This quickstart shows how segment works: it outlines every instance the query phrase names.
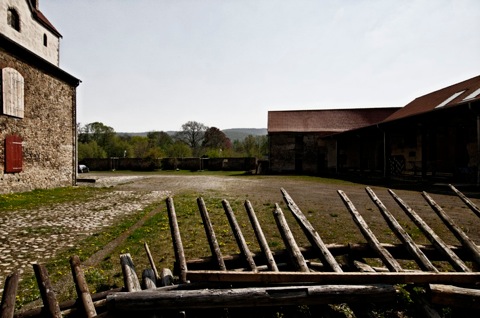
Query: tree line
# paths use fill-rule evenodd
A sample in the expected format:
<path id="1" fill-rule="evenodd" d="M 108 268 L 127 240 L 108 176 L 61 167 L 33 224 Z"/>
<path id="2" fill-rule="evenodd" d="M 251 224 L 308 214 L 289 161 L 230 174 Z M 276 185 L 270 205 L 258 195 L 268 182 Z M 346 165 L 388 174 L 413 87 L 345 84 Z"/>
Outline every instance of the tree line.
<path id="1" fill-rule="evenodd" d="M 95 122 L 84 125 L 78 124 L 78 157 L 79 161 L 85 158 L 108 158 L 112 157 L 143 158 L 188 157 L 254 157 L 261 158 L 266 156 L 268 152 L 268 143 L 267 136 L 257 136 L 249 135 L 242 140 L 231 141 L 221 130 L 215 127 L 208 127 L 201 123 L 194 121 L 189 121 L 182 125 L 181 130 L 172 135 L 162 131 L 149 131 L 146 136 L 139 136 L 116 133 L 113 128 L 99 122 Z"/>

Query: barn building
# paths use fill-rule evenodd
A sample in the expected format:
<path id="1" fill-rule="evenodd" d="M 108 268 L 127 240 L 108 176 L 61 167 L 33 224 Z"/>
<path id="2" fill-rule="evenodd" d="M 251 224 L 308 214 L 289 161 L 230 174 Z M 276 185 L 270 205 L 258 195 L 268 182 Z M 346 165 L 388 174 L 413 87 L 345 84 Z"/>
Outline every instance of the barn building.
<path id="1" fill-rule="evenodd" d="M 27 191 L 38 188 L 48 188 L 76 184 L 76 87 L 81 83 L 78 79 L 59 68 L 59 47 L 61 35 L 42 13 L 39 9 L 39 2 L 35 0 L 2 0 L 0 6 L 0 67 L 1 71 L 0 130 L 0 193 Z"/>
<path id="2" fill-rule="evenodd" d="M 319 174 L 331 173 L 347 175 L 411 178 L 480 183 L 479 163 L 480 135 L 480 75 L 417 98 L 403 108 L 369 109 L 361 110 L 368 120 L 356 122 L 356 128 L 352 123 L 351 116 L 360 110 L 329 110 L 278 112 L 269 112 L 268 130 L 270 145 L 270 164 L 272 172 L 294 171 L 298 173 Z M 311 164 L 317 159 L 316 166 Z M 375 109 L 381 113 L 375 114 Z M 311 126 L 317 127 L 312 131 Z"/>

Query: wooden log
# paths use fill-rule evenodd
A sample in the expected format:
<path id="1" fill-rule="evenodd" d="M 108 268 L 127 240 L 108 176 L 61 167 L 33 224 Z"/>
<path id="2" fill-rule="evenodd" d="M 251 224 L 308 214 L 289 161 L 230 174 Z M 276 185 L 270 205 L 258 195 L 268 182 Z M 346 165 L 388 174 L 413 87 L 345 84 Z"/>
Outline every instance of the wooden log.
<path id="1" fill-rule="evenodd" d="M 75 285 L 78 298 L 81 301 L 82 307 L 85 313 L 86 317 L 91 318 L 97 315 L 96 311 L 91 295 L 89 291 L 87 282 L 86 282 L 83 270 L 81 267 L 81 263 L 79 258 L 77 255 L 73 255 L 70 259 L 70 264 L 73 278 Z"/>
<path id="2" fill-rule="evenodd" d="M 390 194 L 399 205 L 402 209 L 417 226 L 424 234 L 427 238 L 432 244 L 447 260 L 457 271 L 469 272 L 470 270 L 466 265 L 452 250 L 429 226 L 414 210 L 397 195 L 390 188 L 388 191 Z"/>
<path id="3" fill-rule="evenodd" d="M 222 200 L 222 204 L 226 214 L 233 233 L 240 251 L 244 258 L 247 264 L 248 268 L 252 271 L 257 271 L 256 265 L 249 248 L 242 233 L 241 229 L 237 221 L 234 213 L 228 201 L 224 199 Z"/>
<path id="4" fill-rule="evenodd" d="M 401 266 L 392 256 L 380 243 L 365 221 L 361 215 L 357 210 L 353 204 L 353 203 L 348 197 L 342 190 L 337 190 L 338 193 L 342 199 L 347 208 L 350 212 L 354 221 L 372 249 L 377 253 L 379 257 L 384 263 L 390 271 L 397 272 L 401 272 L 402 270 Z"/>
<path id="5" fill-rule="evenodd" d="M 266 259 L 269 270 L 274 271 L 278 271 L 278 267 L 275 261 L 273 254 L 270 249 L 267 242 L 260 224 L 252 206 L 250 201 L 246 200 L 244 204 L 246 210 L 251 224 L 258 242 L 262 252 Z"/>
<path id="6" fill-rule="evenodd" d="M 144 241 L 144 246 L 147 256 L 149 260 L 150 265 L 153 271 L 156 278 L 157 281 L 160 277 L 158 272 L 152 255 L 149 248 L 148 244 L 145 242 Z"/>
<path id="7" fill-rule="evenodd" d="M 342 273 L 334 272 L 257 272 L 259 273 L 224 271 L 189 271 L 187 277 L 193 281 L 232 283 L 260 283 L 269 284 L 288 283 L 293 284 L 310 283 L 333 284 L 369 284 L 373 283 L 386 284 L 404 284 L 415 283 L 422 284 L 426 283 L 443 284 L 467 284 L 472 286 L 480 281 L 480 272 L 424 272 L 420 271 L 414 272 L 388 272 L 384 273 L 356 272 L 344 272 Z"/>
<path id="8" fill-rule="evenodd" d="M 161 272 L 161 275 L 160 286 L 170 286 L 174 284 L 174 280 L 172 272 L 167 268 L 163 268 Z"/>
<path id="9" fill-rule="evenodd" d="M 372 200 L 378 207 L 382 215 L 391 229 L 396 235 L 404 244 L 406 248 L 411 254 L 421 269 L 429 271 L 438 272 L 438 271 L 435 267 L 419 248 L 412 238 L 410 236 L 402 227 L 396 219 L 390 212 L 380 199 L 376 195 L 370 187 L 366 187 L 366 191 Z"/>
<path id="10" fill-rule="evenodd" d="M 462 200 L 479 218 L 480 216 L 480 208 L 477 207 L 474 203 L 455 187 L 451 184 L 449 184 L 449 186 Z"/>
<path id="11" fill-rule="evenodd" d="M 180 283 L 187 283 L 186 278 L 187 264 L 181 237 L 176 215 L 173 198 L 169 196 L 166 200 L 167 209 L 169 218 L 169 222 L 174 252 L 178 268 L 179 268 L 179 279 Z"/>
<path id="12" fill-rule="evenodd" d="M 33 267 L 38 285 L 43 303 L 45 311 L 50 317 L 62 317 L 60 309 L 48 275 L 48 272 L 44 265 L 36 263 L 34 263 Z"/>
<path id="13" fill-rule="evenodd" d="M 454 286 L 450 285 L 436 284 L 430 284 L 429 289 L 430 299 L 432 303 L 437 304 L 444 306 L 449 306 L 465 308 L 469 308 L 479 310 L 480 308 L 480 289 L 472 289 Z"/>
<path id="14" fill-rule="evenodd" d="M 10 318 L 14 317 L 15 305 L 17 290 L 18 290 L 19 274 L 17 271 L 15 271 L 8 275 L 5 281 L 4 289 L 1 302 L 0 313 L 0 318 Z"/>
<path id="15" fill-rule="evenodd" d="M 371 266 L 365 263 L 355 260 L 354 259 L 353 264 L 360 272 L 377 272 Z"/>
<path id="16" fill-rule="evenodd" d="M 330 270 L 337 272 L 342 272 L 342 269 L 328 249 L 318 233 L 314 228 L 300 209 L 291 197 L 284 188 L 281 188 L 281 192 L 283 196 L 285 202 L 305 234 L 311 244 L 317 249 L 319 253 L 319 257 L 326 267 L 330 268 Z"/>
<path id="17" fill-rule="evenodd" d="M 474 261 L 480 266 L 480 250 L 477 246 L 465 233 L 445 212 L 424 190 L 422 194 L 425 199 L 450 230 L 466 249 L 468 249 L 471 254 Z"/>
<path id="18" fill-rule="evenodd" d="M 212 255 L 216 261 L 219 270 L 226 270 L 225 264 L 223 260 L 222 254 L 218 243 L 215 234 L 213 227 L 211 223 L 207 209 L 204 202 L 202 197 L 197 198 L 197 203 L 202 219 L 207 238 L 210 248 Z"/>
<path id="19" fill-rule="evenodd" d="M 332 285 L 275 287 L 259 288 L 211 289 L 176 291 L 160 292 L 120 293 L 112 294 L 107 297 L 107 304 L 109 312 L 116 313 L 135 312 L 135 314 L 152 311 L 209 308 L 227 308 L 273 306 L 324 304 L 352 302 L 386 302 L 395 300 L 396 290 L 392 285 L 350 285 L 344 286 Z"/>
<path id="20" fill-rule="evenodd" d="M 157 285 L 155 272 L 150 268 L 146 268 L 142 273 L 142 289 L 156 289 Z"/>
<path id="21" fill-rule="evenodd" d="M 122 270 L 124 280 L 124 284 L 125 288 L 128 292 L 136 292 L 141 290 L 140 281 L 139 283 L 138 277 L 135 271 L 135 267 L 132 259 L 129 253 L 125 253 L 120 255 L 120 262 Z"/>
<path id="22" fill-rule="evenodd" d="M 283 240 L 286 248 L 296 269 L 301 272 L 309 272 L 309 269 L 303 256 L 295 240 L 286 220 L 282 211 L 278 204 L 275 204 L 275 208 L 273 212 L 274 217 L 279 230 Z"/>

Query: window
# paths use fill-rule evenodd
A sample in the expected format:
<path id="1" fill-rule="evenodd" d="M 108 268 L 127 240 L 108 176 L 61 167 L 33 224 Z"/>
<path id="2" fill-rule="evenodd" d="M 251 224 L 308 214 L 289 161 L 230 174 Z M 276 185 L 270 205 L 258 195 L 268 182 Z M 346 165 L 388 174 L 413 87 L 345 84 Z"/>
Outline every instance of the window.
<path id="1" fill-rule="evenodd" d="M 5 173 L 14 173 L 22 171 L 23 159 L 22 144 L 22 140 L 20 136 L 13 135 L 6 136 L 5 143 Z"/>
<path id="2" fill-rule="evenodd" d="M 9 25 L 17 31 L 20 32 L 20 18 L 16 10 L 12 8 L 9 8 L 7 14 L 7 21 Z"/>
<path id="3" fill-rule="evenodd" d="M 12 68 L 3 68 L 1 75 L 1 88 L 2 92 L 3 114 L 20 118 L 24 118 L 24 78 L 19 72 Z"/>
<path id="4" fill-rule="evenodd" d="M 437 108 L 442 107 L 446 105 L 452 101 L 464 92 L 465 90 L 458 92 L 454 94 L 445 100 L 437 106 L 434 108 Z"/>
<path id="5" fill-rule="evenodd" d="M 480 95 L 480 88 L 479 88 L 473 92 L 463 99 L 464 101 L 467 100 L 475 98 L 479 95 Z"/>
<path id="6" fill-rule="evenodd" d="M 43 44 L 46 48 L 48 44 L 47 41 L 47 36 L 45 33 L 43 36 Z"/>

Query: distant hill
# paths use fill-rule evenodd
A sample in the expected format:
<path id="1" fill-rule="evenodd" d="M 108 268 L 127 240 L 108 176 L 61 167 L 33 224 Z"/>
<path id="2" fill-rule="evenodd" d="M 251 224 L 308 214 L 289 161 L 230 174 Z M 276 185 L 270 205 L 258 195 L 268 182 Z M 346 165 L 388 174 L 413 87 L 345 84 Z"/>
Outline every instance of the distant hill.
<path id="1" fill-rule="evenodd" d="M 248 135 L 259 136 L 267 135 L 267 128 L 233 128 L 231 129 L 226 129 L 222 130 L 225 134 L 231 141 L 238 140 L 242 141 Z M 123 136 L 121 135 L 134 136 L 147 136 L 148 132 L 128 133 L 130 132 L 117 132 L 118 135 Z M 166 131 L 167 135 L 168 134 L 172 136 L 178 131 Z"/>

